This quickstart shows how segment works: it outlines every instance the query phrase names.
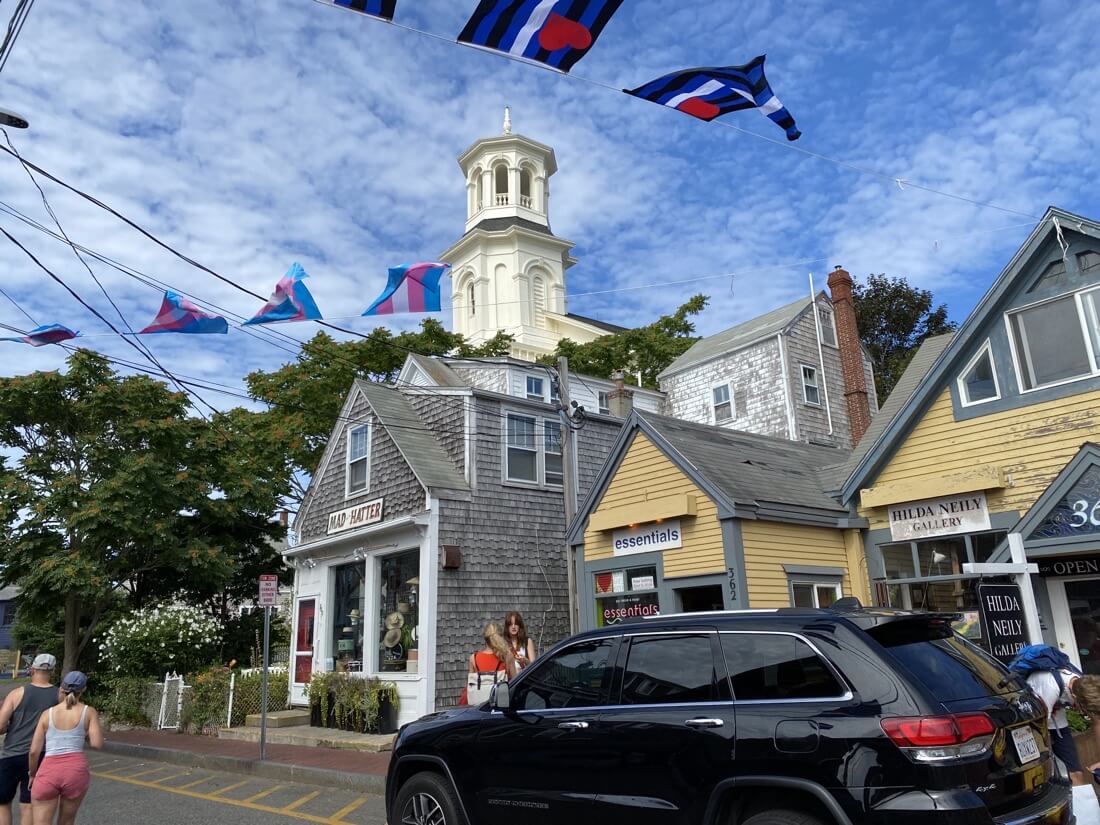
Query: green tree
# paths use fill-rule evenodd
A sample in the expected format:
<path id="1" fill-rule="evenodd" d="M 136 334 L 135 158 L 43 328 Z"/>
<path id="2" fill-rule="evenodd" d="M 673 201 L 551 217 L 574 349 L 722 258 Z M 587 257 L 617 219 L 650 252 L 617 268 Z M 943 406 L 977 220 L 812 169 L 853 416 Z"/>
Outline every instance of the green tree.
<path id="1" fill-rule="evenodd" d="M 63 667 L 71 669 L 120 593 L 131 610 L 156 600 L 178 597 L 208 598 L 229 583 L 242 560 L 265 555 L 274 566 L 277 554 L 272 543 L 284 532 L 270 517 L 287 485 L 286 464 L 255 444 L 255 430 L 246 412 L 236 411 L 206 420 L 189 416 L 187 398 L 148 376 L 118 377 L 100 355 L 82 349 L 69 358 L 67 370 L 0 379 L 0 445 L 16 455 L 0 472 L 0 582 L 21 586 L 23 603 L 63 606 Z"/>
<path id="2" fill-rule="evenodd" d="M 855 307 L 860 338 L 872 353 L 878 398 L 880 406 L 891 392 L 916 350 L 927 337 L 953 331 L 958 326 L 947 318 L 947 307 L 943 303 L 935 307 L 932 292 L 911 286 L 904 278 L 887 276 L 883 274 L 870 274 L 865 283 L 856 282 L 853 291 L 853 302 Z"/>
<path id="3" fill-rule="evenodd" d="M 703 295 L 695 295 L 670 315 L 663 316 L 646 326 L 607 335 L 587 343 L 579 344 L 569 339 L 561 340 L 553 354 L 539 360 L 551 365 L 561 356 L 568 357 L 571 371 L 608 379 L 615 369 L 627 370 L 629 383 L 636 383 L 635 373 L 641 373 L 641 386 L 649 388 L 658 388 L 657 376 L 699 339 L 694 334 L 695 328 L 691 318 L 701 312 L 707 304 L 708 298 Z"/>
<path id="4" fill-rule="evenodd" d="M 338 342 L 324 332 L 318 333 L 304 344 L 295 361 L 270 372 L 256 371 L 246 377 L 249 394 L 271 406 L 259 421 L 269 436 L 269 444 L 282 445 L 296 474 L 292 481 L 289 497 L 299 502 L 304 495 L 307 477 L 316 468 L 352 383 L 357 377 L 382 382 L 395 380 L 410 351 L 427 355 L 455 355 L 461 357 L 488 357 L 508 354 L 512 336 L 500 333 L 479 347 L 470 346 L 460 334 L 447 331 L 436 319 L 425 319 L 418 331 L 408 331 L 395 335 L 385 328 L 378 327 L 365 338 Z"/>

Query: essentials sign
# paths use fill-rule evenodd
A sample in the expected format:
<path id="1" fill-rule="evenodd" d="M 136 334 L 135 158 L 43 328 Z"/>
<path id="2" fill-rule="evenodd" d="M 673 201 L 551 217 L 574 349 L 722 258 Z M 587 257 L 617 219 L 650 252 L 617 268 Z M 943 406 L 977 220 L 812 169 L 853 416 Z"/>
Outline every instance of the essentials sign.
<path id="1" fill-rule="evenodd" d="M 615 530 L 612 536 L 613 554 L 619 556 L 682 547 L 682 533 L 679 519 L 637 527 Z"/>
<path id="2" fill-rule="evenodd" d="M 327 534 L 332 534 L 379 522 L 382 518 L 382 512 L 383 498 L 378 498 L 357 506 L 331 513 L 328 518 Z"/>
<path id="3" fill-rule="evenodd" d="M 889 506 L 889 516 L 892 538 L 896 541 L 902 541 L 991 529 L 986 499 L 984 491 L 962 495 L 938 498 L 893 505 Z"/>

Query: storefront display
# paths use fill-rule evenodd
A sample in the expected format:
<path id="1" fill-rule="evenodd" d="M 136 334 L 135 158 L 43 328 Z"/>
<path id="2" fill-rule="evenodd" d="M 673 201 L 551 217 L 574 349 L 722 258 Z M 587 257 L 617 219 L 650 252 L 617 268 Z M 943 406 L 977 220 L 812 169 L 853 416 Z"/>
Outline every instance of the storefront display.
<path id="1" fill-rule="evenodd" d="M 596 595 L 596 621 L 598 627 L 642 620 L 647 616 L 659 615 L 659 598 L 656 588 L 656 568 L 652 566 L 596 573 L 594 577 L 594 591 Z"/>
<path id="2" fill-rule="evenodd" d="M 365 592 L 363 585 L 366 567 L 361 561 L 335 567 L 334 572 L 334 596 L 332 614 L 332 650 L 335 670 L 347 672 L 361 672 L 363 668 L 363 621 Z"/>
<path id="3" fill-rule="evenodd" d="M 378 647 L 378 671 L 390 673 L 417 673 L 419 664 L 418 638 L 419 612 L 419 578 L 420 554 L 418 550 L 383 557 L 378 560 L 379 612 Z"/>

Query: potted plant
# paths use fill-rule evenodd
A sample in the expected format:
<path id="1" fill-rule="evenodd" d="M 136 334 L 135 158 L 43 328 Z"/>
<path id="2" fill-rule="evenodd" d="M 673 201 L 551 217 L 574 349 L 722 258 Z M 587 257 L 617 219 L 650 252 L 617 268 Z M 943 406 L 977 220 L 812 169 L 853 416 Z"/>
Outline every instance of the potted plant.
<path id="1" fill-rule="evenodd" d="M 375 698 L 372 701 L 372 705 L 377 708 L 377 721 L 375 726 L 378 732 L 383 734 L 396 733 L 398 728 L 399 699 L 397 689 L 397 685 L 391 682 L 381 682 L 373 679 L 372 693 Z"/>

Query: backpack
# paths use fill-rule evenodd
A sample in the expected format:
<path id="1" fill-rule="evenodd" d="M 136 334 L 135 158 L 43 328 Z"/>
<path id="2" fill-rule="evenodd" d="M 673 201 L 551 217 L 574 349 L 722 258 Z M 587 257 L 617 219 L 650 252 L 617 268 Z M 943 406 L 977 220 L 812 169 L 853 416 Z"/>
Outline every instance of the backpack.
<path id="1" fill-rule="evenodd" d="M 1022 648 L 1008 666 L 1009 671 L 1018 674 L 1025 679 L 1034 672 L 1046 671 L 1052 674 L 1059 688 L 1059 697 L 1065 693 L 1065 687 L 1061 671 L 1066 670 L 1078 676 L 1084 675 L 1082 671 L 1074 665 L 1066 654 L 1060 650 L 1048 645 L 1029 645 Z"/>

